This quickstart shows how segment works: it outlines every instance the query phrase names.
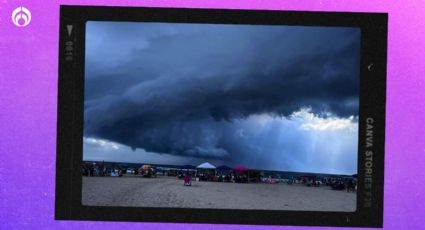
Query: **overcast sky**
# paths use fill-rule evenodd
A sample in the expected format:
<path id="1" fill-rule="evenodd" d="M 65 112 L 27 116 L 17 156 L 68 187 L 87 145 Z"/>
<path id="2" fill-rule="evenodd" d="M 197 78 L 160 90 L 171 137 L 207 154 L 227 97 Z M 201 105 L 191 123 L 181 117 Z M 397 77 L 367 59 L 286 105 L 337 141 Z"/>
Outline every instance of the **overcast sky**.
<path id="1" fill-rule="evenodd" d="M 217 165 L 244 165 L 250 168 L 259 169 L 347 174 L 357 173 L 357 151 L 360 47 L 360 30 L 356 28 L 228 25 L 112 22 L 88 22 L 86 34 L 84 160 L 96 160 L 166 164 L 197 164 L 207 161 Z"/>

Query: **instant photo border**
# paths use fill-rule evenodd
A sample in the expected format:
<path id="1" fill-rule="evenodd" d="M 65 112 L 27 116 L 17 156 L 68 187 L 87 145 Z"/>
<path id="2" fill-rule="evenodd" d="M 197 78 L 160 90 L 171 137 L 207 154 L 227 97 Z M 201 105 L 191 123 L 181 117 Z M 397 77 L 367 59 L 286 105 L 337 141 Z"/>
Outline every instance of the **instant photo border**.
<path id="1" fill-rule="evenodd" d="M 384 172 L 386 70 L 387 42 L 387 27 L 388 15 L 384 13 L 313 12 L 289 11 L 206 9 L 162 8 L 83 6 L 60 6 L 58 109 L 56 179 L 55 220 L 134 221 L 143 222 L 207 223 L 228 224 L 275 225 L 367 227 L 383 227 L 383 196 Z M 355 212 L 286 211 L 268 210 L 246 210 L 222 209 L 122 207 L 82 206 L 82 181 L 81 168 L 83 153 L 84 82 L 85 56 L 85 26 L 87 21 L 122 21 L 145 22 L 200 23 L 227 24 L 279 25 L 348 27 L 357 27 L 361 29 L 360 95 L 358 153 L 358 177 L 357 208 Z"/>

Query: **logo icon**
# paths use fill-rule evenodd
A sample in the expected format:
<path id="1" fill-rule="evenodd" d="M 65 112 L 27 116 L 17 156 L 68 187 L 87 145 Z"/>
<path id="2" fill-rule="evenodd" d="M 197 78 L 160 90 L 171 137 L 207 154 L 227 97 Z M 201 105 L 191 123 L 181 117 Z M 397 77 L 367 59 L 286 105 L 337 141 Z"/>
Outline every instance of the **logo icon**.
<path id="1" fill-rule="evenodd" d="M 30 23 L 31 19 L 31 12 L 26 8 L 21 6 L 21 7 L 16 8 L 12 13 L 12 20 L 15 25 L 19 27 L 24 27 L 28 25 Z"/>
<path id="2" fill-rule="evenodd" d="M 73 28 L 73 25 L 67 25 L 67 28 L 68 36 L 71 36 Z"/>

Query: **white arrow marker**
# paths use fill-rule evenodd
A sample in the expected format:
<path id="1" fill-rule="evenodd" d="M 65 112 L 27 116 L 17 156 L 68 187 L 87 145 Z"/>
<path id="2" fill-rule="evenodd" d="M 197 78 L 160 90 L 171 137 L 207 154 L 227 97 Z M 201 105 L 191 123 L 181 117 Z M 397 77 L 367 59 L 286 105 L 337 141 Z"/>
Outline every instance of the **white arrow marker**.
<path id="1" fill-rule="evenodd" d="M 68 36 L 69 35 L 70 37 L 72 32 L 73 26 L 73 25 L 67 25 Z"/>

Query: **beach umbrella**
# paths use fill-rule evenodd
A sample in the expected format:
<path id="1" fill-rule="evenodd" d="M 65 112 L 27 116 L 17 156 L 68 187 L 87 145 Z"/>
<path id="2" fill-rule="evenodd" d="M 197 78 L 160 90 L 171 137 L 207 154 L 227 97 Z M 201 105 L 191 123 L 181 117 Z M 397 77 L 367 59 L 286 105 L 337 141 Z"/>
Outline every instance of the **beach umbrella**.
<path id="1" fill-rule="evenodd" d="M 208 162 L 204 162 L 206 163 L 203 163 L 197 166 L 196 168 L 201 169 L 216 169 L 216 167 Z"/>

